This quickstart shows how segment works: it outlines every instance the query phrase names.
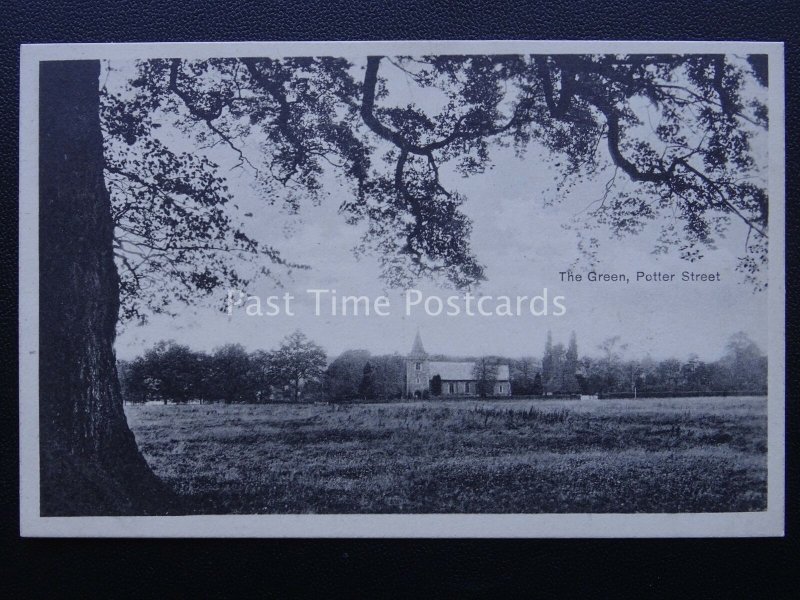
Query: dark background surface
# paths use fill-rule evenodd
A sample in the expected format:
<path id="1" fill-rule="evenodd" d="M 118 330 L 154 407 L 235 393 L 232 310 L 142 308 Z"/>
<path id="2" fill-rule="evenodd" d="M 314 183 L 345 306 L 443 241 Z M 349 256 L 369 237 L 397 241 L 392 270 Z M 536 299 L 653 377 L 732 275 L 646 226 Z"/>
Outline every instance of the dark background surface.
<path id="1" fill-rule="evenodd" d="M 717 594 L 726 591 L 769 597 L 791 589 L 786 583 L 798 564 L 797 523 L 797 446 L 798 416 L 797 390 L 790 367 L 796 357 L 797 324 L 792 318 L 797 304 L 797 215 L 798 123 L 800 16 L 796 0 L 751 2 L 651 1 L 539 2 L 341 2 L 321 0 L 302 2 L 251 0 L 242 2 L 60 1 L 14 0 L 3 3 L 0 13 L 0 94 L 0 141 L 2 149 L 0 199 L 0 291 L 0 339 L 3 343 L 0 448 L 3 551 L 0 560 L 0 586 L 15 596 L 30 596 L 36 591 L 53 594 L 74 586 L 105 595 L 178 594 L 197 586 L 204 595 L 267 595 L 304 590 L 327 595 L 335 590 L 357 596 L 369 589 L 405 595 L 416 587 L 468 596 L 529 592 L 538 595 L 566 586 L 595 595 L 616 586 L 624 591 L 696 595 L 699 586 Z M 739 540 L 471 540 L 467 541 L 429 540 L 23 540 L 18 537 L 17 276 L 18 59 L 20 43 L 193 41 L 342 40 L 350 39 L 577 39 L 740 40 L 785 41 L 787 62 L 787 422 L 787 539 Z"/>

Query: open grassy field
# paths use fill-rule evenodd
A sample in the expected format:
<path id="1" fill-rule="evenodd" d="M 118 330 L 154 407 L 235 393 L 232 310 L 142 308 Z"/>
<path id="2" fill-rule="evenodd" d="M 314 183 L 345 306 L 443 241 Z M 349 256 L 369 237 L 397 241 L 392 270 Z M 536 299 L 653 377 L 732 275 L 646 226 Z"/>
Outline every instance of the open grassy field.
<path id="1" fill-rule="evenodd" d="M 154 470 L 186 499 L 190 511 L 204 513 L 424 513 L 448 512 L 501 513 L 754 511 L 766 509 L 767 437 L 766 398 L 760 397 L 640 400 L 562 401 L 446 401 L 369 405 L 168 405 L 126 406 L 127 417 L 142 451 Z"/>

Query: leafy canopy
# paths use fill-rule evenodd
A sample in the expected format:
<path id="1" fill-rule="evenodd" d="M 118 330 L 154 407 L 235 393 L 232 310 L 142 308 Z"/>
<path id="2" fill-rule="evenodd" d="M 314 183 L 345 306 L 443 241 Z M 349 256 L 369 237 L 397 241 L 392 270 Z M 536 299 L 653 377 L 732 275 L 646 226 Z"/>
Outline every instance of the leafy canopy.
<path id="1" fill-rule="evenodd" d="M 574 222 L 582 254 L 594 261 L 598 242 L 591 230 L 605 224 L 617 235 L 637 234 L 653 220 L 662 227 L 654 252 L 676 248 L 685 260 L 696 261 L 738 220 L 748 230 L 737 267 L 756 290 L 765 288 L 768 205 L 766 177 L 754 154 L 752 139 L 767 127 L 767 111 L 758 88 L 768 85 L 765 56 L 749 56 L 746 61 L 723 55 L 494 55 L 488 56 L 367 57 L 361 62 L 332 57 L 240 58 L 197 60 L 165 59 L 140 61 L 124 92 L 102 91 L 102 115 L 106 147 L 106 177 L 113 203 L 124 318 L 142 318 L 149 311 L 164 311 L 174 297 L 185 302 L 223 286 L 243 288 L 257 275 L 278 277 L 280 272 L 305 266 L 291 263 L 273 247 L 245 233 L 223 172 L 203 151 L 218 146 L 226 148 L 270 198 L 279 197 L 288 209 L 297 211 L 304 202 L 320 202 L 330 176 L 344 189 L 339 209 L 349 223 L 366 223 L 366 233 L 357 251 L 378 255 L 384 280 L 392 286 L 407 286 L 426 276 L 457 287 L 468 287 L 485 279 L 484 269 L 470 247 L 471 222 L 461 210 L 466 197 L 443 183 L 439 171 L 444 164 L 468 178 L 491 167 L 493 148 L 511 147 L 521 156 L 533 146 L 544 147 L 559 178 L 553 200 L 582 178 L 610 172 L 603 196 Z M 437 111 L 396 98 L 385 71 L 401 72 L 407 83 L 442 98 Z M 196 145 L 194 153 L 172 151 L 162 128 L 165 122 Z"/>

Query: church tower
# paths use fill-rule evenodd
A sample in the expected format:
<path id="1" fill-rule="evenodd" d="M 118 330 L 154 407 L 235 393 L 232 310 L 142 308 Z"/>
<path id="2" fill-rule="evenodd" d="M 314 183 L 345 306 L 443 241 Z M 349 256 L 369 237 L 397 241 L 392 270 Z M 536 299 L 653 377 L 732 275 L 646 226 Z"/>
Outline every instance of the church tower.
<path id="1" fill-rule="evenodd" d="M 430 374 L 428 355 L 423 346 L 420 333 L 417 331 L 411 351 L 407 356 L 405 360 L 406 364 L 406 397 L 411 398 L 420 398 L 428 394 L 429 390 Z"/>

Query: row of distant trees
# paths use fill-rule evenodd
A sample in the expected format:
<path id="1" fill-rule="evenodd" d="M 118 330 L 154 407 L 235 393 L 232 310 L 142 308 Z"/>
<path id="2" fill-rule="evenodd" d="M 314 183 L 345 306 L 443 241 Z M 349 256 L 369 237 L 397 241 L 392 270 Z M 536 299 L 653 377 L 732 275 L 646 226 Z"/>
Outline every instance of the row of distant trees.
<path id="1" fill-rule="evenodd" d="M 329 364 L 324 350 L 298 331 L 285 338 L 276 350 L 248 352 L 239 344 L 226 344 L 209 353 L 194 350 L 173 341 L 162 341 L 132 361 L 119 361 L 118 366 L 123 396 L 126 401 L 136 403 L 155 401 L 167 403 L 185 403 L 190 401 L 236 403 L 263 403 L 273 401 L 295 401 L 326 400 L 338 402 L 358 400 L 368 401 L 400 399 L 404 393 L 405 361 L 398 354 L 375 356 L 364 350 L 347 350 Z"/>
<path id="2" fill-rule="evenodd" d="M 673 358 L 657 361 L 649 357 L 639 360 L 622 360 L 621 355 L 625 348 L 618 337 L 610 338 L 599 347 L 602 353 L 599 357 L 584 357 L 579 362 L 579 372 L 577 376 L 582 393 L 635 393 L 639 394 L 681 392 L 715 393 L 720 392 L 737 392 L 766 393 L 768 381 L 767 357 L 761 350 L 745 333 L 739 332 L 730 337 L 722 357 L 715 361 L 705 361 L 693 354 L 683 361 Z"/>
<path id="3" fill-rule="evenodd" d="M 673 358 L 655 360 L 648 356 L 641 359 L 627 359 L 623 357 L 627 347 L 618 336 L 610 337 L 598 346 L 596 355 L 579 357 L 576 337 L 573 332 L 567 347 L 554 343 L 549 332 L 541 362 L 532 357 L 508 361 L 511 367 L 512 391 L 516 395 L 567 394 L 600 394 L 631 393 L 635 394 L 691 392 L 702 393 L 737 392 L 765 393 L 767 389 L 767 358 L 758 346 L 742 331 L 731 336 L 720 359 L 715 361 L 704 361 L 694 353 L 684 360 Z"/>
<path id="4" fill-rule="evenodd" d="M 280 399 L 299 400 L 302 392 L 308 384 L 318 381 L 325 370 L 327 362 L 325 351 L 298 331 L 286 337 L 276 350 L 248 352 L 239 344 L 227 344 L 216 349 L 211 353 L 195 351 L 173 341 L 162 341 L 132 361 L 120 361 L 118 367 L 123 396 L 126 401 L 141 403 L 151 401 L 182 403 L 190 401 L 236 403 L 257 403 Z"/>
<path id="5" fill-rule="evenodd" d="M 731 336 L 720 359 L 713 361 L 704 361 L 694 353 L 684 360 L 674 358 L 655 360 L 648 356 L 641 359 L 625 358 L 627 347 L 618 335 L 608 338 L 599 345 L 594 356 L 579 356 L 577 338 L 573 331 L 567 345 L 553 342 L 552 335 L 548 332 L 542 359 L 531 356 L 514 359 L 497 356 L 462 358 L 476 362 L 473 374 L 478 395 L 491 395 L 496 376 L 496 365 L 509 364 L 512 394 L 518 396 L 593 394 L 651 394 L 692 393 L 707 394 L 732 392 L 767 393 L 767 358 L 758 346 L 744 333 L 740 332 Z M 431 379 L 431 394 L 435 396 L 441 393 L 441 380 Z M 435 356 L 435 360 L 447 360 L 447 356 Z"/>
<path id="6" fill-rule="evenodd" d="M 119 372 L 124 398 L 130 402 L 158 401 L 180 403 L 190 402 L 261 403 L 273 401 L 389 401 L 403 398 L 405 378 L 405 360 L 400 354 L 374 355 L 365 350 L 347 350 L 328 363 L 324 350 L 297 331 L 283 340 L 276 350 L 248 352 L 239 344 L 224 345 L 209 353 L 196 351 L 171 341 L 161 342 L 133 361 L 119 361 Z M 532 357 L 512 359 L 497 356 L 468 357 L 476 363 L 473 375 L 479 396 L 491 395 L 499 364 L 509 364 L 512 392 L 516 396 L 532 396 L 572 394 L 646 394 L 744 392 L 765 393 L 767 388 L 767 359 L 758 346 L 744 333 L 737 333 L 730 338 L 722 358 L 709 362 L 691 354 L 686 360 L 623 359 L 626 346 L 616 337 L 609 338 L 599 346 L 597 355 L 579 357 L 574 333 L 566 347 L 553 343 L 549 333 L 542 360 Z M 431 382 L 431 396 L 442 394 L 442 380 L 435 376 Z"/>

